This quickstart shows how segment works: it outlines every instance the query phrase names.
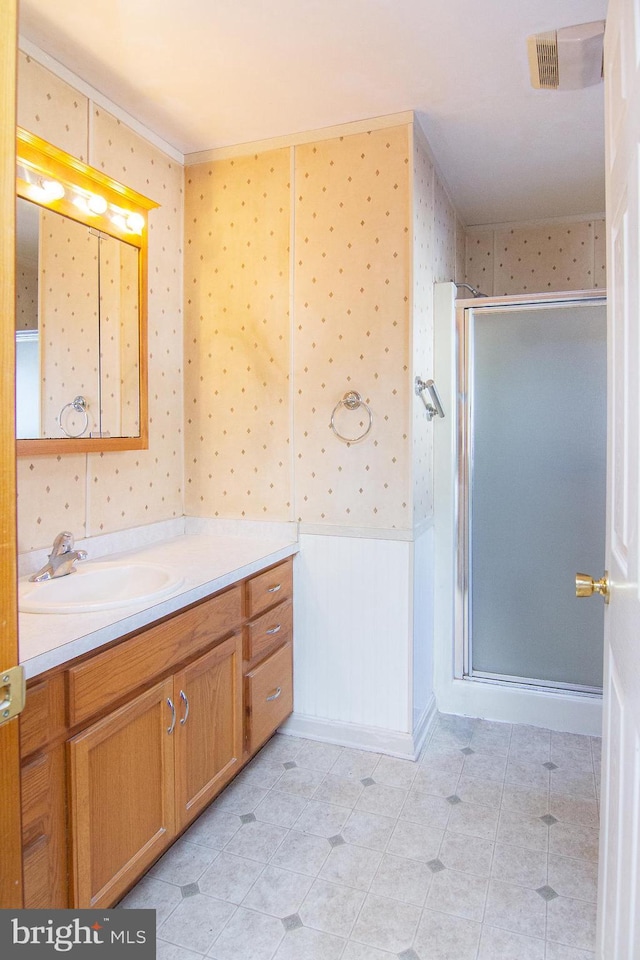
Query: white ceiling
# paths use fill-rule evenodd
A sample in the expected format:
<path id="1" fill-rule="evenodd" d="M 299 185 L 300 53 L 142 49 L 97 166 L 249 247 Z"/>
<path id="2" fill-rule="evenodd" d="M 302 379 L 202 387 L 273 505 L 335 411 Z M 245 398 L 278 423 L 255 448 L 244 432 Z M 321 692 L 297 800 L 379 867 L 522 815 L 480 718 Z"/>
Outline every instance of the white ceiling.
<path id="1" fill-rule="evenodd" d="M 21 34 L 111 99 L 184 154 L 413 109 L 417 113 L 460 216 L 466 225 L 598 213 L 604 207 L 603 86 L 564 92 L 537 91 L 530 88 L 526 47 L 528 34 L 604 18 L 607 0 L 239 0 L 21 0 Z"/>

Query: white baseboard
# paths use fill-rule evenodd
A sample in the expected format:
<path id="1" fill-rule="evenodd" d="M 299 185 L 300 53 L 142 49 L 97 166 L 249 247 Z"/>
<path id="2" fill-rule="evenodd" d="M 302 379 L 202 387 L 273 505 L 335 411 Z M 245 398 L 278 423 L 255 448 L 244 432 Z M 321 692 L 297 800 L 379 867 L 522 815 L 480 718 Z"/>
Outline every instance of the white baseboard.
<path id="1" fill-rule="evenodd" d="M 435 700 L 433 698 L 421 718 L 414 734 L 339 721 L 301 715 L 293 713 L 279 729 L 278 733 L 369 751 L 377 752 L 404 759 L 416 759 L 436 714 Z"/>
<path id="2" fill-rule="evenodd" d="M 294 713 L 288 719 L 279 729 L 279 733 L 325 742 L 358 749 L 382 753 L 406 759 L 414 759 L 413 735 L 407 733 L 345 722 L 306 716 Z"/>
<path id="3" fill-rule="evenodd" d="M 428 703 L 414 727 L 413 737 L 414 749 L 414 758 L 418 757 L 424 745 L 430 734 L 438 713 L 435 697 L 433 693 Z"/>

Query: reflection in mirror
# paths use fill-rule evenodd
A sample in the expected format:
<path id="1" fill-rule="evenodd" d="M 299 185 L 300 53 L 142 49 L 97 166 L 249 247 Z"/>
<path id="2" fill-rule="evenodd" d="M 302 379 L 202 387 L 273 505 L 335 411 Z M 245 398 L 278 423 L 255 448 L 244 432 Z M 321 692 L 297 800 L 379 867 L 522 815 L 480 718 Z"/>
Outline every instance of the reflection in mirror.
<path id="1" fill-rule="evenodd" d="M 156 204 L 20 128 L 18 136 L 16 247 L 16 361 L 18 453 L 28 454 L 98 450 L 139 449 L 147 446 L 146 397 L 146 295 L 147 211 Z"/>
<path id="2" fill-rule="evenodd" d="M 17 438 L 135 437 L 139 435 L 138 248 L 20 197 L 17 204 L 17 256 L 16 341 L 18 390 L 17 401 Z M 84 398 L 84 403 L 75 402 L 78 397 Z"/>

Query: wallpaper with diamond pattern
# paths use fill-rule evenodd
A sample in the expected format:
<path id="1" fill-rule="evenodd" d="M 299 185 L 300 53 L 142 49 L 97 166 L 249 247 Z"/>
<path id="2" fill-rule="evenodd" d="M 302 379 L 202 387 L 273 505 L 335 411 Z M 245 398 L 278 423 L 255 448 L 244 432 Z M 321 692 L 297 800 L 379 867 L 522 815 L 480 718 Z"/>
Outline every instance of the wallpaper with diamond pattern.
<path id="1" fill-rule="evenodd" d="M 183 168 L 104 110 L 98 108 L 31 58 L 20 55 L 18 123 L 161 203 L 149 216 L 149 376 L 150 450 L 109 454 L 49 456 L 18 459 L 18 545 L 20 551 L 48 546 L 61 529 L 70 529 L 77 538 L 182 515 L 183 458 L 182 425 L 182 288 L 181 281 Z M 93 111 L 89 144 L 88 109 Z"/>
<path id="2" fill-rule="evenodd" d="M 409 417 L 411 230 L 410 201 L 410 128 L 406 125 L 298 146 L 295 150 L 295 286 L 294 343 L 295 515 L 303 522 L 370 527 L 410 527 L 411 493 L 411 459 Z M 328 428 L 333 409 L 347 391 L 357 391 L 372 410 L 373 428 L 361 442 L 346 444 Z M 363 407 L 352 411 L 340 406 L 334 421 L 344 437 L 356 438 L 365 430 L 369 419 Z"/>
<path id="3" fill-rule="evenodd" d="M 186 170 L 185 247 L 185 286 L 186 364 L 185 373 L 186 511 L 188 515 L 279 520 L 291 519 L 290 366 L 289 266 L 290 220 L 290 150 L 284 149 L 192 166 Z"/>
<path id="4" fill-rule="evenodd" d="M 599 288 L 606 287 L 605 244 L 605 220 L 595 220 L 514 227 L 471 228 L 467 231 L 466 248 L 466 281 L 489 296 L 497 296 L 524 293 L 538 293 Z"/>

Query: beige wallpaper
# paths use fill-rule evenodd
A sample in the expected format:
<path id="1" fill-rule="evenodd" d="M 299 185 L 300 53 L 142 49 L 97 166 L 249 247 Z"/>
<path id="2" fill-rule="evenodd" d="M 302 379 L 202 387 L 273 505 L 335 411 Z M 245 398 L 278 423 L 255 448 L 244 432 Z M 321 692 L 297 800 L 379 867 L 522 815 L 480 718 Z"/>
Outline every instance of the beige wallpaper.
<path id="1" fill-rule="evenodd" d="M 472 228 L 467 232 L 466 249 L 466 281 L 486 294 L 495 296 L 524 293 L 538 293 L 598 288 L 606 286 L 605 259 L 605 220 L 595 220 L 513 227 Z"/>
<path id="2" fill-rule="evenodd" d="M 87 227 L 52 211 L 42 210 L 40 217 L 40 351 L 42 384 L 41 429 L 43 437 L 60 438 L 66 433 L 87 436 L 99 427 L 99 391 L 98 269 L 99 239 Z M 86 399 L 88 420 L 69 406 L 77 395 Z"/>
<path id="3" fill-rule="evenodd" d="M 185 401 L 186 511 L 189 515 L 279 520 L 291 519 L 290 368 L 289 264 L 290 227 L 290 150 L 278 150 L 188 167 L 186 178 L 185 236 L 185 314 L 186 334 Z"/>
<path id="4" fill-rule="evenodd" d="M 91 143 L 88 134 L 88 100 L 32 59 L 21 56 L 19 80 L 19 123 L 75 154 L 162 204 L 149 216 L 149 372 L 150 450 L 120 453 L 18 458 L 18 543 L 20 551 L 49 546 L 58 531 L 69 528 L 77 538 L 182 515 L 183 438 L 182 385 L 182 272 L 183 168 L 107 112 L 92 105 Z"/>
<path id="5" fill-rule="evenodd" d="M 411 456 L 409 423 L 411 230 L 410 197 L 410 126 L 405 125 L 295 147 L 295 241 L 294 388 L 295 518 L 302 522 L 371 527 L 407 527 L 411 525 Z M 362 442 L 348 445 L 336 438 L 328 426 L 336 403 L 350 390 L 358 391 L 373 410 L 373 429 Z M 366 412 L 340 409 L 336 415 L 337 427 L 346 436 L 358 436 L 368 423 Z"/>
<path id="6" fill-rule="evenodd" d="M 464 243 L 464 232 L 431 161 L 427 146 L 417 126 L 414 131 L 413 168 L 413 375 L 425 380 L 433 378 L 434 345 L 433 283 L 445 280 L 453 280 L 460 276 L 458 263 Z M 413 426 L 413 521 L 414 527 L 433 516 L 433 432 L 437 425 L 428 420 L 422 400 L 410 389 Z"/>
<path id="7" fill-rule="evenodd" d="M 38 263 L 23 261 L 16 274 L 16 330 L 38 330 Z"/>

